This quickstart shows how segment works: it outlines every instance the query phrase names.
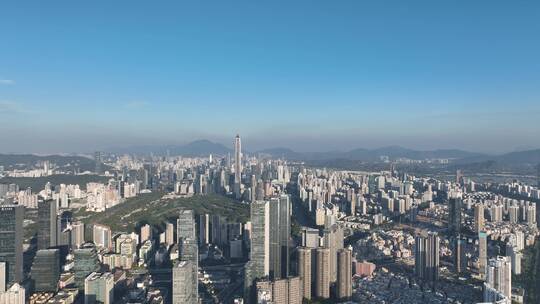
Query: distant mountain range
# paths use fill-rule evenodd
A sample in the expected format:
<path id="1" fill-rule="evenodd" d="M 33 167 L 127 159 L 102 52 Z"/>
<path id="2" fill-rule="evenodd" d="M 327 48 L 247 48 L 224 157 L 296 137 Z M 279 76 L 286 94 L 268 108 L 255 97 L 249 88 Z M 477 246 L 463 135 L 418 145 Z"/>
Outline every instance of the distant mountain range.
<path id="1" fill-rule="evenodd" d="M 297 152 L 289 148 L 281 147 L 261 150 L 247 153 L 252 153 L 260 155 L 264 155 L 275 158 L 282 158 L 290 160 L 322 160 L 341 159 L 370 162 L 379 161 L 383 155 L 392 160 L 400 158 L 405 158 L 414 160 L 433 159 L 451 159 L 455 163 L 460 164 L 485 162 L 490 161 L 507 164 L 535 164 L 540 163 L 540 149 L 506 153 L 501 155 L 491 155 L 454 149 L 420 150 L 415 150 L 406 148 L 399 146 L 390 146 L 374 149 L 370 149 L 360 148 L 347 151 L 311 152 Z M 147 146 L 137 146 L 121 149 L 113 149 L 109 152 L 137 154 L 148 154 L 153 153 L 159 155 L 164 155 L 168 152 L 171 155 L 200 156 L 206 156 L 210 154 L 217 155 L 225 155 L 233 152 L 232 149 L 227 147 L 222 144 L 213 142 L 208 140 L 199 140 L 183 145 Z"/>

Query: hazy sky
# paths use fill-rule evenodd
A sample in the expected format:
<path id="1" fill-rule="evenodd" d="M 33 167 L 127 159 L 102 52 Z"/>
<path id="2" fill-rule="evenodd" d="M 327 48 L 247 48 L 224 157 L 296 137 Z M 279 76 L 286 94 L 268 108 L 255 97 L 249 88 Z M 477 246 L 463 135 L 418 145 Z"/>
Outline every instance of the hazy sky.
<path id="1" fill-rule="evenodd" d="M 441 148 L 461 148 L 475 151 L 496 152 L 540 146 L 540 1 L 350 1 L 173 1 L 1 1 L 0 6 L 0 152 L 58 152 L 91 151 L 108 147 L 141 144 L 181 143 L 202 138 L 220 141 L 230 146 L 234 135 L 240 132 L 247 147 L 253 149 L 284 146 L 299 150 L 343 150 L 352 148 L 397 145 L 420 149 Z"/>

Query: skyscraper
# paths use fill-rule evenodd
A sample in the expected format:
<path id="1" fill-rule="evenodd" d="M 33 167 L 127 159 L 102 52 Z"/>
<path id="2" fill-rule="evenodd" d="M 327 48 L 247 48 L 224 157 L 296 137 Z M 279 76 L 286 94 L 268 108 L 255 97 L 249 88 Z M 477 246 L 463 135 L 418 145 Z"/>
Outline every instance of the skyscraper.
<path id="1" fill-rule="evenodd" d="M 79 248 L 83 243 L 84 245 L 85 237 L 85 227 L 84 223 L 80 222 L 73 222 L 71 226 L 71 245 L 75 248 Z"/>
<path id="2" fill-rule="evenodd" d="M 96 151 L 94 155 L 95 167 L 95 172 L 96 174 L 100 174 L 102 173 L 102 169 L 103 153 L 99 151 Z"/>
<path id="3" fill-rule="evenodd" d="M 199 216 L 199 241 L 201 245 L 205 245 L 209 243 L 210 241 L 210 215 L 208 214 L 203 214 Z"/>
<path id="4" fill-rule="evenodd" d="M 38 203 L 38 241 L 37 243 L 38 249 L 45 249 L 57 246 L 57 210 L 56 201 L 52 200 L 40 200 Z"/>
<path id="5" fill-rule="evenodd" d="M 429 232 L 427 236 L 417 236 L 415 240 L 415 274 L 421 279 L 428 282 L 433 282 L 438 280 L 439 272 L 439 252 L 440 240 L 436 232 Z"/>
<path id="6" fill-rule="evenodd" d="M 4 262 L 6 264 L 5 268 L 7 273 L 7 287 L 14 283 L 19 282 L 23 279 L 23 243 L 22 245 L 23 231 L 24 207 L 19 205 L 0 205 L 0 262 Z"/>
<path id="7" fill-rule="evenodd" d="M 84 295 L 85 303 L 95 303 L 110 304 L 114 303 L 114 277 L 112 273 L 101 273 L 93 272 L 85 279 L 84 288 Z"/>
<path id="8" fill-rule="evenodd" d="M 476 205 L 475 206 L 474 214 L 475 218 L 475 227 L 476 233 L 480 233 L 479 232 L 484 230 L 484 205 L 481 203 L 480 203 Z"/>
<path id="9" fill-rule="evenodd" d="M 198 288 L 197 286 L 198 282 L 193 280 L 194 274 L 194 266 L 191 261 L 177 261 L 173 267 L 172 282 L 172 304 L 193 304 L 198 303 L 198 294 L 197 292 Z"/>
<path id="10" fill-rule="evenodd" d="M 177 221 L 177 233 L 178 243 L 180 243 L 181 239 L 196 239 L 195 227 L 194 222 L 194 215 L 193 210 L 180 210 L 179 217 Z"/>
<path id="11" fill-rule="evenodd" d="M 300 278 L 302 286 L 303 298 L 310 300 L 312 291 L 312 271 L 311 273 L 312 267 L 312 248 L 300 247 L 298 249 L 298 274 Z"/>
<path id="12" fill-rule="evenodd" d="M 291 221 L 290 223 L 291 207 L 290 200 L 288 195 L 282 195 L 279 197 L 271 199 L 269 204 L 270 218 L 270 263 L 269 274 L 272 279 L 285 278 L 289 276 L 289 241 L 291 230 Z"/>
<path id="13" fill-rule="evenodd" d="M 186 295 L 186 303 L 192 303 L 192 299 L 196 304 L 198 301 L 198 245 L 195 226 L 195 219 L 193 210 L 180 210 L 179 217 L 177 221 L 177 233 L 179 252 L 179 257 L 180 261 L 188 263 L 178 263 L 176 269 L 178 278 L 184 282 L 188 279 L 183 276 L 191 275 L 190 280 L 188 283 L 191 289 L 189 295 Z M 173 271 L 173 278 L 174 276 L 174 269 Z"/>
<path id="14" fill-rule="evenodd" d="M 455 238 L 454 243 L 454 250 L 453 254 L 454 262 L 454 269 L 456 273 L 461 273 L 465 271 L 466 269 L 467 262 L 465 252 L 465 241 L 459 237 L 459 236 Z"/>
<path id="15" fill-rule="evenodd" d="M 352 295 L 352 251 L 349 249 L 339 249 L 337 255 L 337 264 L 338 268 L 337 281 L 337 299 L 349 299 Z"/>
<path id="16" fill-rule="evenodd" d="M 245 271 L 245 298 L 248 303 L 251 303 L 254 299 L 254 288 L 253 288 L 255 280 L 268 276 L 270 267 L 269 263 L 270 241 L 270 226 L 269 203 L 266 201 L 255 201 L 250 205 L 251 221 L 251 242 L 250 261 L 246 264 Z"/>
<path id="17" fill-rule="evenodd" d="M 174 237 L 174 227 L 173 223 L 168 222 L 166 223 L 165 238 L 165 243 L 170 246 L 171 244 L 172 246 L 175 242 Z"/>
<path id="18" fill-rule="evenodd" d="M 60 253 L 58 249 L 42 249 L 37 251 L 31 269 L 31 277 L 34 283 L 34 289 L 38 292 L 56 292 L 58 289 L 58 282 L 60 275 Z"/>
<path id="19" fill-rule="evenodd" d="M 485 277 L 486 272 L 487 260 L 487 236 L 486 232 L 482 231 L 481 231 L 477 234 L 479 235 L 478 244 L 478 251 L 479 255 L 478 262 L 479 273 L 481 277 Z"/>
<path id="20" fill-rule="evenodd" d="M 343 229 L 340 225 L 336 224 L 329 224 L 329 228 L 323 230 L 323 244 L 324 248 L 328 248 L 330 256 L 329 257 L 329 268 L 330 282 L 332 283 L 336 282 L 337 278 L 337 250 L 344 248 L 344 240 Z M 327 218 L 332 218 L 332 223 L 336 219 L 332 216 Z"/>
<path id="21" fill-rule="evenodd" d="M 93 241 L 96 246 L 103 248 L 112 249 L 112 234 L 111 229 L 107 226 L 98 224 L 94 224 L 93 227 Z"/>
<path id="22" fill-rule="evenodd" d="M 461 229 L 461 222 L 462 216 L 461 212 L 462 206 L 462 199 L 460 198 L 450 198 L 449 203 L 449 226 L 450 230 L 454 235 L 459 234 L 459 233 Z"/>
<path id="23" fill-rule="evenodd" d="M 316 254 L 316 268 L 315 291 L 315 296 L 319 298 L 330 298 L 330 249 L 326 248 L 318 248 L 315 250 Z"/>
<path id="24" fill-rule="evenodd" d="M 301 281 L 299 277 L 290 277 L 290 278 L 271 281 L 267 280 L 257 282 L 256 285 L 257 303 L 287 304 L 302 304 L 302 298 Z"/>
<path id="25" fill-rule="evenodd" d="M 73 270 L 75 278 L 75 284 L 79 289 L 83 289 L 85 285 L 85 280 L 87 276 L 93 272 L 96 272 L 100 270 L 100 264 L 96 250 L 95 246 L 91 243 L 86 243 L 81 246 L 81 248 L 74 250 L 74 263 Z"/>
<path id="26" fill-rule="evenodd" d="M 234 144 L 235 154 L 235 174 L 234 185 L 235 193 L 237 198 L 240 198 L 241 194 L 241 183 L 242 163 L 241 140 L 239 135 L 238 134 L 235 138 Z"/>
<path id="27" fill-rule="evenodd" d="M 498 257 L 490 259 L 486 274 L 486 279 L 484 291 L 484 302 L 494 302 L 501 301 L 501 298 L 506 298 L 508 304 L 511 302 L 511 263 L 509 257 L 498 256 Z"/>

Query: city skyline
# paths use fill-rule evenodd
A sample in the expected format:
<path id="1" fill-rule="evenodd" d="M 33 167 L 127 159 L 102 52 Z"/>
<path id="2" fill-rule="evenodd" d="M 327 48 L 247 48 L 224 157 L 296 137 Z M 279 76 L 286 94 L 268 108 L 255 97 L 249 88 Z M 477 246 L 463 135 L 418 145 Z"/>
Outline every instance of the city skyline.
<path id="1" fill-rule="evenodd" d="M 540 111 L 537 88 L 540 44 L 530 37 L 539 36 L 538 3 L 512 5 L 501 1 L 468 3 L 460 5 L 426 2 L 388 5 L 347 1 L 338 5 L 317 2 L 275 3 L 257 6 L 244 2 L 233 4 L 216 3 L 209 7 L 196 4 L 167 3 L 162 6 L 109 4 L 35 3 L 25 6 L 3 3 L 0 8 L 0 21 L 5 47 L 0 50 L 0 119 L 2 152 L 58 153 L 63 152 L 82 152 L 141 144 L 175 144 L 200 139 L 229 143 L 230 134 L 242 133 L 247 151 L 282 146 L 301 151 L 328 151 L 336 147 L 347 149 L 398 145 L 416 149 L 457 148 L 472 151 L 499 153 L 539 147 L 535 141 L 540 130 L 537 118 Z"/>

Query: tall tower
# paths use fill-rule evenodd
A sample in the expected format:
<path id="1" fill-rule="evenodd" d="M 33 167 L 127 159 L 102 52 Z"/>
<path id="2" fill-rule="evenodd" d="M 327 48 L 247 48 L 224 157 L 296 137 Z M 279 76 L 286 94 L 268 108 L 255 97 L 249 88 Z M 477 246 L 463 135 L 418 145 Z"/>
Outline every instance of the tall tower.
<path id="1" fill-rule="evenodd" d="M 172 302 L 175 303 L 198 303 L 198 246 L 196 234 L 194 213 L 193 210 L 180 210 L 179 217 L 177 221 L 177 233 L 179 252 L 180 261 L 190 263 L 182 263 L 178 265 L 172 270 L 179 272 L 179 278 L 180 276 L 183 283 L 185 279 L 190 281 L 186 283 L 190 286 L 190 294 L 188 298 L 185 298 L 187 302 Z M 173 294 L 174 292 L 174 281 L 173 283 Z M 174 272 L 173 274 L 173 280 L 174 278 Z"/>
<path id="2" fill-rule="evenodd" d="M 269 201 L 255 201 L 250 205 L 251 219 L 251 243 L 250 260 L 245 267 L 245 296 L 246 302 L 251 303 L 254 297 L 253 293 L 255 280 L 268 276 L 270 265 L 269 261 L 270 251 L 270 218 Z"/>
<path id="3" fill-rule="evenodd" d="M 24 207 L 20 205 L 2 205 L 0 208 L 0 262 L 5 263 L 5 267 L 7 274 L 6 286 L 22 281 L 23 277 L 23 229 Z"/>
<path id="4" fill-rule="evenodd" d="M 237 198 L 240 198 L 241 194 L 240 192 L 241 190 L 241 183 L 242 163 L 241 140 L 239 135 L 238 134 L 235 138 L 234 145 L 234 149 L 235 149 L 234 153 L 235 168 L 234 166 L 235 172 L 235 180 L 234 178 L 235 186 L 234 184 L 235 189 L 235 193 Z"/>
<path id="5" fill-rule="evenodd" d="M 270 262 L 269 273 L 271 278 L 276 279 L 283 278 L 287 278 L 289 274 L 289 242 L 291 231 L 291 220 L 290 222 L 291 207 L 290 200 L 288 195 L 282 195 L 279 197 L 271 199 L 269 204 L 270 218 L 270 254 L 269 258 Z"/>
<path id="6" fill-rule="evenodd" d="M 40 200 L 38 203 L 38 241 L 37 243 L 38 249 L 45 249 L 57 246 L 57 209 L 56 202 L 52 200 Z"/>

